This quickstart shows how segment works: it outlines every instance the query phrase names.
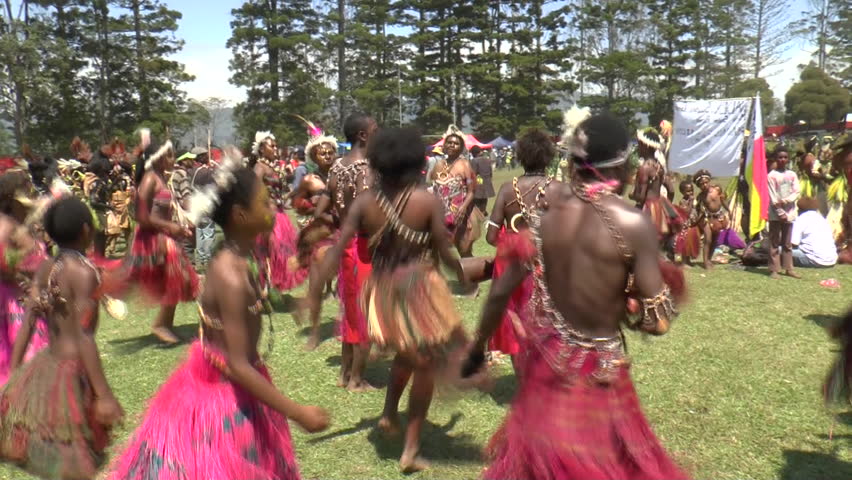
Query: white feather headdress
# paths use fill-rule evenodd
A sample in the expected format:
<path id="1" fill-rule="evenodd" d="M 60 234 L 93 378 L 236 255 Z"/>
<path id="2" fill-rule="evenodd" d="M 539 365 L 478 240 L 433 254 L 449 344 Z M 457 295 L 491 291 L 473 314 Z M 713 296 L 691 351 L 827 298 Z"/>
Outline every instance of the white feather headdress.
<path id="1" fill-rule="evenodd" d="M 187 219 L 194 225 L 198 225 L 202 219 L 210 217 L 220 202 L 221 193 L 232 187 L 235 177 L 234 171 L 243 166 L 243 158 L 237 147 L 229 146 L 223 150 L 224 156 L 219 167 L 215 169 L 213 176 L 214 182 L 195 192 L 189 199 L 189 209 L 186 214 Z"/>
<path id="2" fill-rule="evenodd" d="M 662 137 L 654 128 L 650 128 L 643 130 L 637 130 L 637 141 L 645 145 L 650 148 L 654 149 L 654 157 L 661 165 L 666 166 L 666 146 Z M 660 141 L 656 141 L 648 136 L 649 131 L 659 135 Z"/>
<path id="3" fill-rule="evenodd" d="M 252 154 L 257 156 L 260 152 L 260 148 L 263 143 L 268 139 L 276 140 L 274 136 L 271 131 L 259 131 L 256 132 L 254 141 L 252 145 Z"/>
<path id="4" fill-rule="evenodd" d="M 167 140 L 161 147 L 148 158 L 146 159 L 145 166 L 146 171 L 151 169 L 155 163 L 173 149 L 172 141 Z"/>
<path id="5" fill-rule="evenodd" d="M 338 144 L 336 138 L 325 134 L 322 129 L 300 115 L 294 114 L 294 116 L 304 122 L 308 128 L 309 139 L 305 147 L 305 155 L 307 159 L 311 159 L 311 153 L 316 147 L 326 143 L 331 144 L 336 152 L 338 149 Z"/>
<path id="6" fill-rule="evenodd" d="M 564 128 L 562 138 L 562 143 L 573 156 L 584 160 L 587 155 L 586 148 L 587 138 L 584 131 L 577 131 L 577 127 L 587 119 L 591 117 L 591 112 L 588 107 L 580 108 L 575 104 L 563 114 L 563 124 Z"/>

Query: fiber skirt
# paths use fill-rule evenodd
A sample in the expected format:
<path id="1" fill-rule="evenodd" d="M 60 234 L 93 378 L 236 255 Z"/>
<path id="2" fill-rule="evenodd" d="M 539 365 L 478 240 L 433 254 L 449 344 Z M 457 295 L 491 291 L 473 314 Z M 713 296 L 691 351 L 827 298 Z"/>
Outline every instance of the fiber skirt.
<path id="1" fill-rule="evenodd" d="M 125 260 L 129 268 L 129 278 L 140 286 L 145 294 L 152 300 L 161 305 L 170 306 L 194 300 L 199 292 L 199 279 L 190 260 L 185 254 L 181 245 L 174 239 L 162 233 L 136 228 L 131 250 Z"/>
<path id="2" fill-rule="evenodd" d="M 553 338 L 525 351 L 520 388 L 504 423 L 491 440 L 488 450 L 491 462 L 483 477 L 490 480 L 639 479 L 674 480 L 688 478 L 670 459 L 652 431 L 642 412 L 626 366 L 621 366 L 613 382 L 603 385 L 589 378 L 597 367 L 599 358 L 594 351 L 577 347 L 567 350 L 567 358 L 561 359 L 571 371 L 568 375 L 557 374 L 548 362 L 559 339 Z"/>
<path id="3" fill-rule="evenodd" d="M 283 480 L 299 479 L 300 475 L 295 460 L 287 418 L 262 404 L 240 387 L 229 381 L 214 364 L 223 362 L 221 355 L 210 351 L 205 352 L 200 342 L 195 342 L 190 348 L 186 359 L 163 385 L 150 402 L 143 421 L 114 462 L 107 477 L 112 480 L 223 480 L 228 479 Z M 258 371 L 269 381 L 269 374 L 264 366 L 257 366 Z"/>
<path id="4" fill-rule="evenodd" d="M 93 478 L 104 461 L 109 438 L 107 430 L 95 422 L 93 414 L 94 394 L 80 359 L 58 359 L 49 351 L 43 350 L 11 376 L 6 386 L 0 392 L 0 456 L 3 460 L 14 463 L 31 474 L 45 478 Z"/>

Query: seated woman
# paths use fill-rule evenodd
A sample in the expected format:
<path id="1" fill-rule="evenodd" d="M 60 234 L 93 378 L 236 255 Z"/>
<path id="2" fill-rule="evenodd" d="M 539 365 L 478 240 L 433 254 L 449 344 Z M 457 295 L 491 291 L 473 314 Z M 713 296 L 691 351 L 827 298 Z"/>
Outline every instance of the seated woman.
<path id="1" fill-rule="evenodd" d="M 827 219 L 820 214 L 818 198 L 813 197 L 802 197 L 797 204 L 799 215 L 794 222 L 792 231 L 793 257 L 794 266 L 806 268 L 828 268 L 833 266 L 837 263 L 838 257 L 836 246 L 834 241 L 831 227 Z"/>

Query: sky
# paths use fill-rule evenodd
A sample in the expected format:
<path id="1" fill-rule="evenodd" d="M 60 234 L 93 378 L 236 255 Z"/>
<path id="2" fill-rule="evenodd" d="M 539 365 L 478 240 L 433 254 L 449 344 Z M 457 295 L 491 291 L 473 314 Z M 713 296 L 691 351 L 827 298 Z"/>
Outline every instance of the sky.
<path id="1" fill-rule="evenodd" d="M 234 103 L 241 101 L 246 97 L 244 89 L 233 86 L 228 81 L 231 75 L 229 68 L 231 53 L 225 44 L 230 36 L 231 10 L 242 4 L 242 0 L 165 0 L 169 7 L 182 12 L 184 17 L 180 20 L 177 36 L 185 41 L 184 50 L 176 55 L 175 59 L 185 64 L 187 72 L 196 76 L 196 80 L 184 85 L 189 97 L 201 100 L 212 96 L 224 98 Z M 805 50 L 803 42 L 797 39 L 788 43 L 784 63 L 768 70 L 767 79 L 776 97 L 782 99 L 789 88 L 798 78 L 799 72 L 797 66 L 809 62 L 813 52 Z M 807 9 L 807 0 L 791 0 L 789 11 L 791 21 L 801 17 L 801 13 Z"/>

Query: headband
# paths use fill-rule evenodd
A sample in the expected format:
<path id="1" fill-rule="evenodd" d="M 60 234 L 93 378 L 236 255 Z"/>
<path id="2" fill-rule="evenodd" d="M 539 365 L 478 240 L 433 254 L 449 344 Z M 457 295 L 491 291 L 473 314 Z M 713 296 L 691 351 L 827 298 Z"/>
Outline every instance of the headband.
<path id="1" fill-rule="evenodd" d="M 167 140 L 159 149 L 146 160 L 144 168 L 146 172 L 151 169 L 156 162 L 167 154 L 171 150 L 173 146 L 170 140 Z"/>

